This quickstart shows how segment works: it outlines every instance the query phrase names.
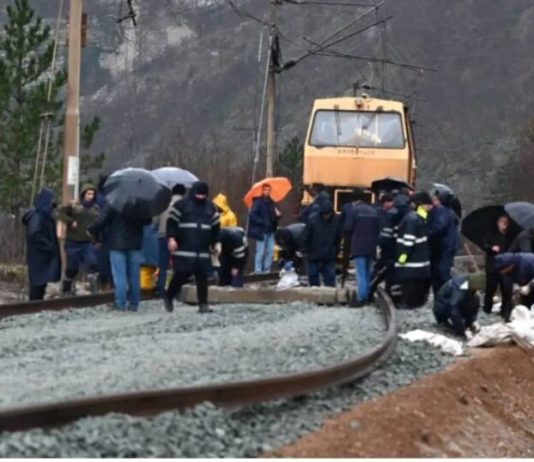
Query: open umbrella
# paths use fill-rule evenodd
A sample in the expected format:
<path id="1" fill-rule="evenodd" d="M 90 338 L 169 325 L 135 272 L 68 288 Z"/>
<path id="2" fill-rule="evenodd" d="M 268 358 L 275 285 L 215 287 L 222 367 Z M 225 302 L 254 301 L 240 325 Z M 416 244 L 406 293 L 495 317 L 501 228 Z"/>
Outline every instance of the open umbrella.
<path id="1" fill-rule="evenodd" d="M 527 202 L 510 202 L 512 203 L 507 203 L 504 207 L 505 210 L 516 223 L 520 226 L 526 230 L 534 229 L 534 204 Z"/>
<path id="2" fill-rule="evenodd" d="M 498 205 L 492 205 L 476 209 L 464 218 L 461 225 L 461 233 L 467 238 L 483 250 L 483 244 L 488 235 L 496 231 L 496 223 L 499 217 L 507 214 L 504 206 Z M 517 223 L 511 220 L 510 223 L 509 232 L 512 240 L 518 235 L 521 230 Z"/>
<path id="3" fill-rule="evenodd" d="M 115 172 L 109 177 L 104 186 L 104 193 L 107 201 L 112 208 L 127 218 L 134 220 L 147 220 L 162 213 L 168 206 L 171 200 L 171 191 L 168 187 L 161 185 L 149 171 L 142 169 L 128 168 Z"/>
<path id="4" fill-rule="evenodd" d="M 256 183 L 252 187 L 247 193 L 244 198 L 244 201 L 248 208 L 251 208 L 253 199 L 262 195 L 262 190 L 265 185 L 270 185 L 272 189 L 271 196 L 274 202 L 279 202 L 283 200 L 291 190 L 292 188 L 291 182 L 286 177 L 273 177 L 271 178 L 267 178 Z"/>
<path id="5" fill-rule="evenodd" d="M 447 185 L 439 183 L 433 183 L 432 189 L 437 192 L 443 194 L 449 195 L 450 199 L 449 203 L 447 204 L 456 214 L 460 219 L 462 216 L 462 206 L 460 200 L 456 196 L 453 190 Z"/>
<path id="6" fill-rule="evenodd" d="M 183 184 L 186 188 L 190 188 L 193 184 L 199 180 L 195 175 L 187 170 L 175 167 L 162 167 L 151 172 L 156 178 L 160 183 L 166 186 L 171 189 L 178 184 Z"/>
<path id="7" fill-rule="evenodd" d="M 380 179 L 376 180 L 371 183 L 371 190 L 376 194 L 381 191 L 385 191 L 390 192 L 396 189 L 408 188 L 412 190 L 415 189 L 405 181 L 392 177 L 387 177 Z"/>

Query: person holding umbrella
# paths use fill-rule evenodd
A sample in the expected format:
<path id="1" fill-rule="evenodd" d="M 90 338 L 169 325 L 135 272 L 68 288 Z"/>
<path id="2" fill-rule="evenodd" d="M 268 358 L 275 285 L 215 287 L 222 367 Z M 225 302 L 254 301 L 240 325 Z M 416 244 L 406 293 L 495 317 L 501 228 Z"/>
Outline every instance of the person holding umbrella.
<path id="1" fill-rule="evenodd" d="M 171 191 L 158 183 L 154 176 L 148 171 L 141 169 L 125 169 L 116 172 L 108 178 L 104 187 L 107 203 L 99 220 L 89 227 L 88 231 L 98 243 L 102 241 L 102 233 L 106 232 L 107 244 L 110 250 L 110 259 L 115 289 L 115 307 L 122 312 L 128 310 L 137 311 L 140 303 L 140 266 L 143 259 L 142 247 L 143 241 L 143 228 L 151 223 L 154 216 L 158 215 L 165 210 L 170 200 Z"/>
<path id="2" fill-rule="evenodd" d="M 164 298 L 165 309 L 169 312 L 173 311 L 173 300 L 180 292 L 182 287 L 193 274 L 195 277 L 200 314 L 212 312 L 208 305 L 208 275 L 212 270 L 211 255 L 220 255 L 220 217 L 215 205 L 208 200 L 209 190 L 208 184 L 204 182 L 195 182 L 192 187 L 188 196 L 173 204 L 167 223 L 168 248 L 174 258 L 174 274 Z"/>
<path id="3" fill-rule="evenodd" d="M 286 178 L 271 178 L 255 184 L 245 197 L 245 203 L 250 207 L 251 206 L 249 217 L 248 237 L 256 240 L 255 273 L 267 273 L 271 271 L 273 262 L 275 239 L 275 233 L 278 227 L 278 223 L 282 215 L 276 206 L 272 196 L 275 192 L 277 201 L 283 199 L 291 189 L 291 185 Z M 277 186 L 273 192 L 273 185 Z"/>

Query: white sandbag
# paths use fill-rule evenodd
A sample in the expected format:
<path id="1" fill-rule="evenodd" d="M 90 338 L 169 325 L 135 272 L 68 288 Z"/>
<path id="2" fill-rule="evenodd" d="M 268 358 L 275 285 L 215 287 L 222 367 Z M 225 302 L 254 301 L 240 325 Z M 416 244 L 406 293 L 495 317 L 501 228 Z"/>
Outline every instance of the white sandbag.
<path id="1" fill-rule="evenodd" d="M 420 341 L 424 341 L 432 345 L 441 349 L 445 353 L 456 356 L 460 356 L 464 353 L 462 342 L 445 336 L 446 335 L 438 334 L 418 329 L 403 334 L 399 334 L 399 337 L 412 342 Z"/>
<path id="2" fill-rule="evenodd" d="M 280 279 L 277 284 L 277 289 L 282 289 L 280 290 L 287 289 L 297 287 L 300 285 L 299 278 L 297 274 L 293 268 L 289 269 L 291 270 L 285 271 L 287 270 L 282 270 L 280 274 Z"/>
<path id="3" fill-rule="evenodd" d="M 516 344 L 521 347 L 527 349 L 534 348 L 534 311 L 530 311 L 526 306 L 518 305 L 513 310 L 511 314 L 511 322 L 506 324 L 501 322 L 482 327 L 480 331 L 468 343 L 468 347 L 487 347 L 506 344 Z"/>

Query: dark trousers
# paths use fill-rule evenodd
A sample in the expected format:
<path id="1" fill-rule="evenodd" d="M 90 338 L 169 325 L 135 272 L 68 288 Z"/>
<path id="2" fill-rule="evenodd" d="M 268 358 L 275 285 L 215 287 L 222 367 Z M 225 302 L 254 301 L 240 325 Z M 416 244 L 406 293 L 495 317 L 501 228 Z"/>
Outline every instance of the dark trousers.
<path id="1" fill-rule="evenodd" d="M 308 270 L 309 286 L 321 286 L 320 276 L 322 276 L 323 280 L 325 286 L 330 287 L 335 287 L 336 283 L 335 276 L 335 261 L 308 261 Z"/>
<path id="2" fill-rule="evenodd" d="M 78 274 L 81 265 L 84 265 L 85 269 L 88 273 L 93 273 L 98 271 L 98 263 L 96 251 L 94 244 L 90 242 L 80 242 L 71 240 L 67 240 L 65 244 L 65 249 L 67 260 L 67 265 L 63 282 L 63 290 L 68 293 L 72 287 L 72 283 Z"/>
<path id="3" fill-rule="evenodd" d="M 454 256 L 446 256 L 442 255 L 431 260 L 431 268 L 432 288 L 435 297 L 440 289 L 451 277 L 451 270 L 454 264 Z"/>
<path id="4" fill-rule="evenodd" d="M 375 263 L 373 270 L 369 297 L 372 298 L 377 288 L 381 283 L 385 281 L 385 288 L 387 292 L 391 295 L 391 288 L 393 284 L 394 270 L 394 263 L 395 262 L 391 261 L 380 260 Z"/>
<path id="5" fill-rule="evenodd" d="M 423 306 L 427 302 L 430 286 L 430 279 L 411 279 L 402 281 L 402 299 L 406 308 L 418 308 Z"/>
<path id="6" fill-rule="evenodd" d="M 503 275 L 499 273 L 487 272 L 486 275 L 486 283 L 484 301 L 484 312 L 491 313 L 493 302 L 493 298 L 498 288 L 500 288 L 502 301 L 501 312 L 506 321 L 508 320 L 512 309 L 512 300 L 513 282 L 507 275 Z"/>
<path id="7" fill-rule="evenodd" d="M 237 288 L 242 287 L 244 283 L 243 278 L 243 268 L 238 268 L 238 276 L 232 276 L 231 272 L 233 267 L 231 265 L 231 259 L 221 256 L 220 259 L 221 266 L 218 270 L 218 274 L 219 278 L 218 285 L 221 286 L 228 286 L 230 285 Z"/>
<path id="8" fill-rule="evenodd" d="M 42 300 L 44 297 L 46 291 L 47 285 L 48 284 L 43 284 L 45 285 L 31 286 L 30 287 L 29 296 L 29 300 Z"/>
<path id="9" fill-rule="evenodd" d="M 207 305 L 208 299 L 208 275 L 204 272 L 196 272 L 194 273 L 182 271 L 174 271 L 173 277 L 169 285 L 167 292 L 167 297 L 172 300 L 179 295 L 182 287 L 192 275 L 194 275 L 196 284 L 198 304 L 201 305 Z"/>

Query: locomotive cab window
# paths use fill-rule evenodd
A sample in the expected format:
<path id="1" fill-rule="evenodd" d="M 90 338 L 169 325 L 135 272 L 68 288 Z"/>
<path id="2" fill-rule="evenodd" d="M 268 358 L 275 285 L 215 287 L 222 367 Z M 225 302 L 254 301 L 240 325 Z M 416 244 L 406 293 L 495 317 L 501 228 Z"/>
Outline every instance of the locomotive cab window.
<path id="1" fill-rule="evenodd" d="M 379 148 L 402 149 L 405 145 L 405 140 L 401 115 L 396 112 L 345 111 L 319 110 L 315 114 L 309 142 L 312 146 Z"/>

